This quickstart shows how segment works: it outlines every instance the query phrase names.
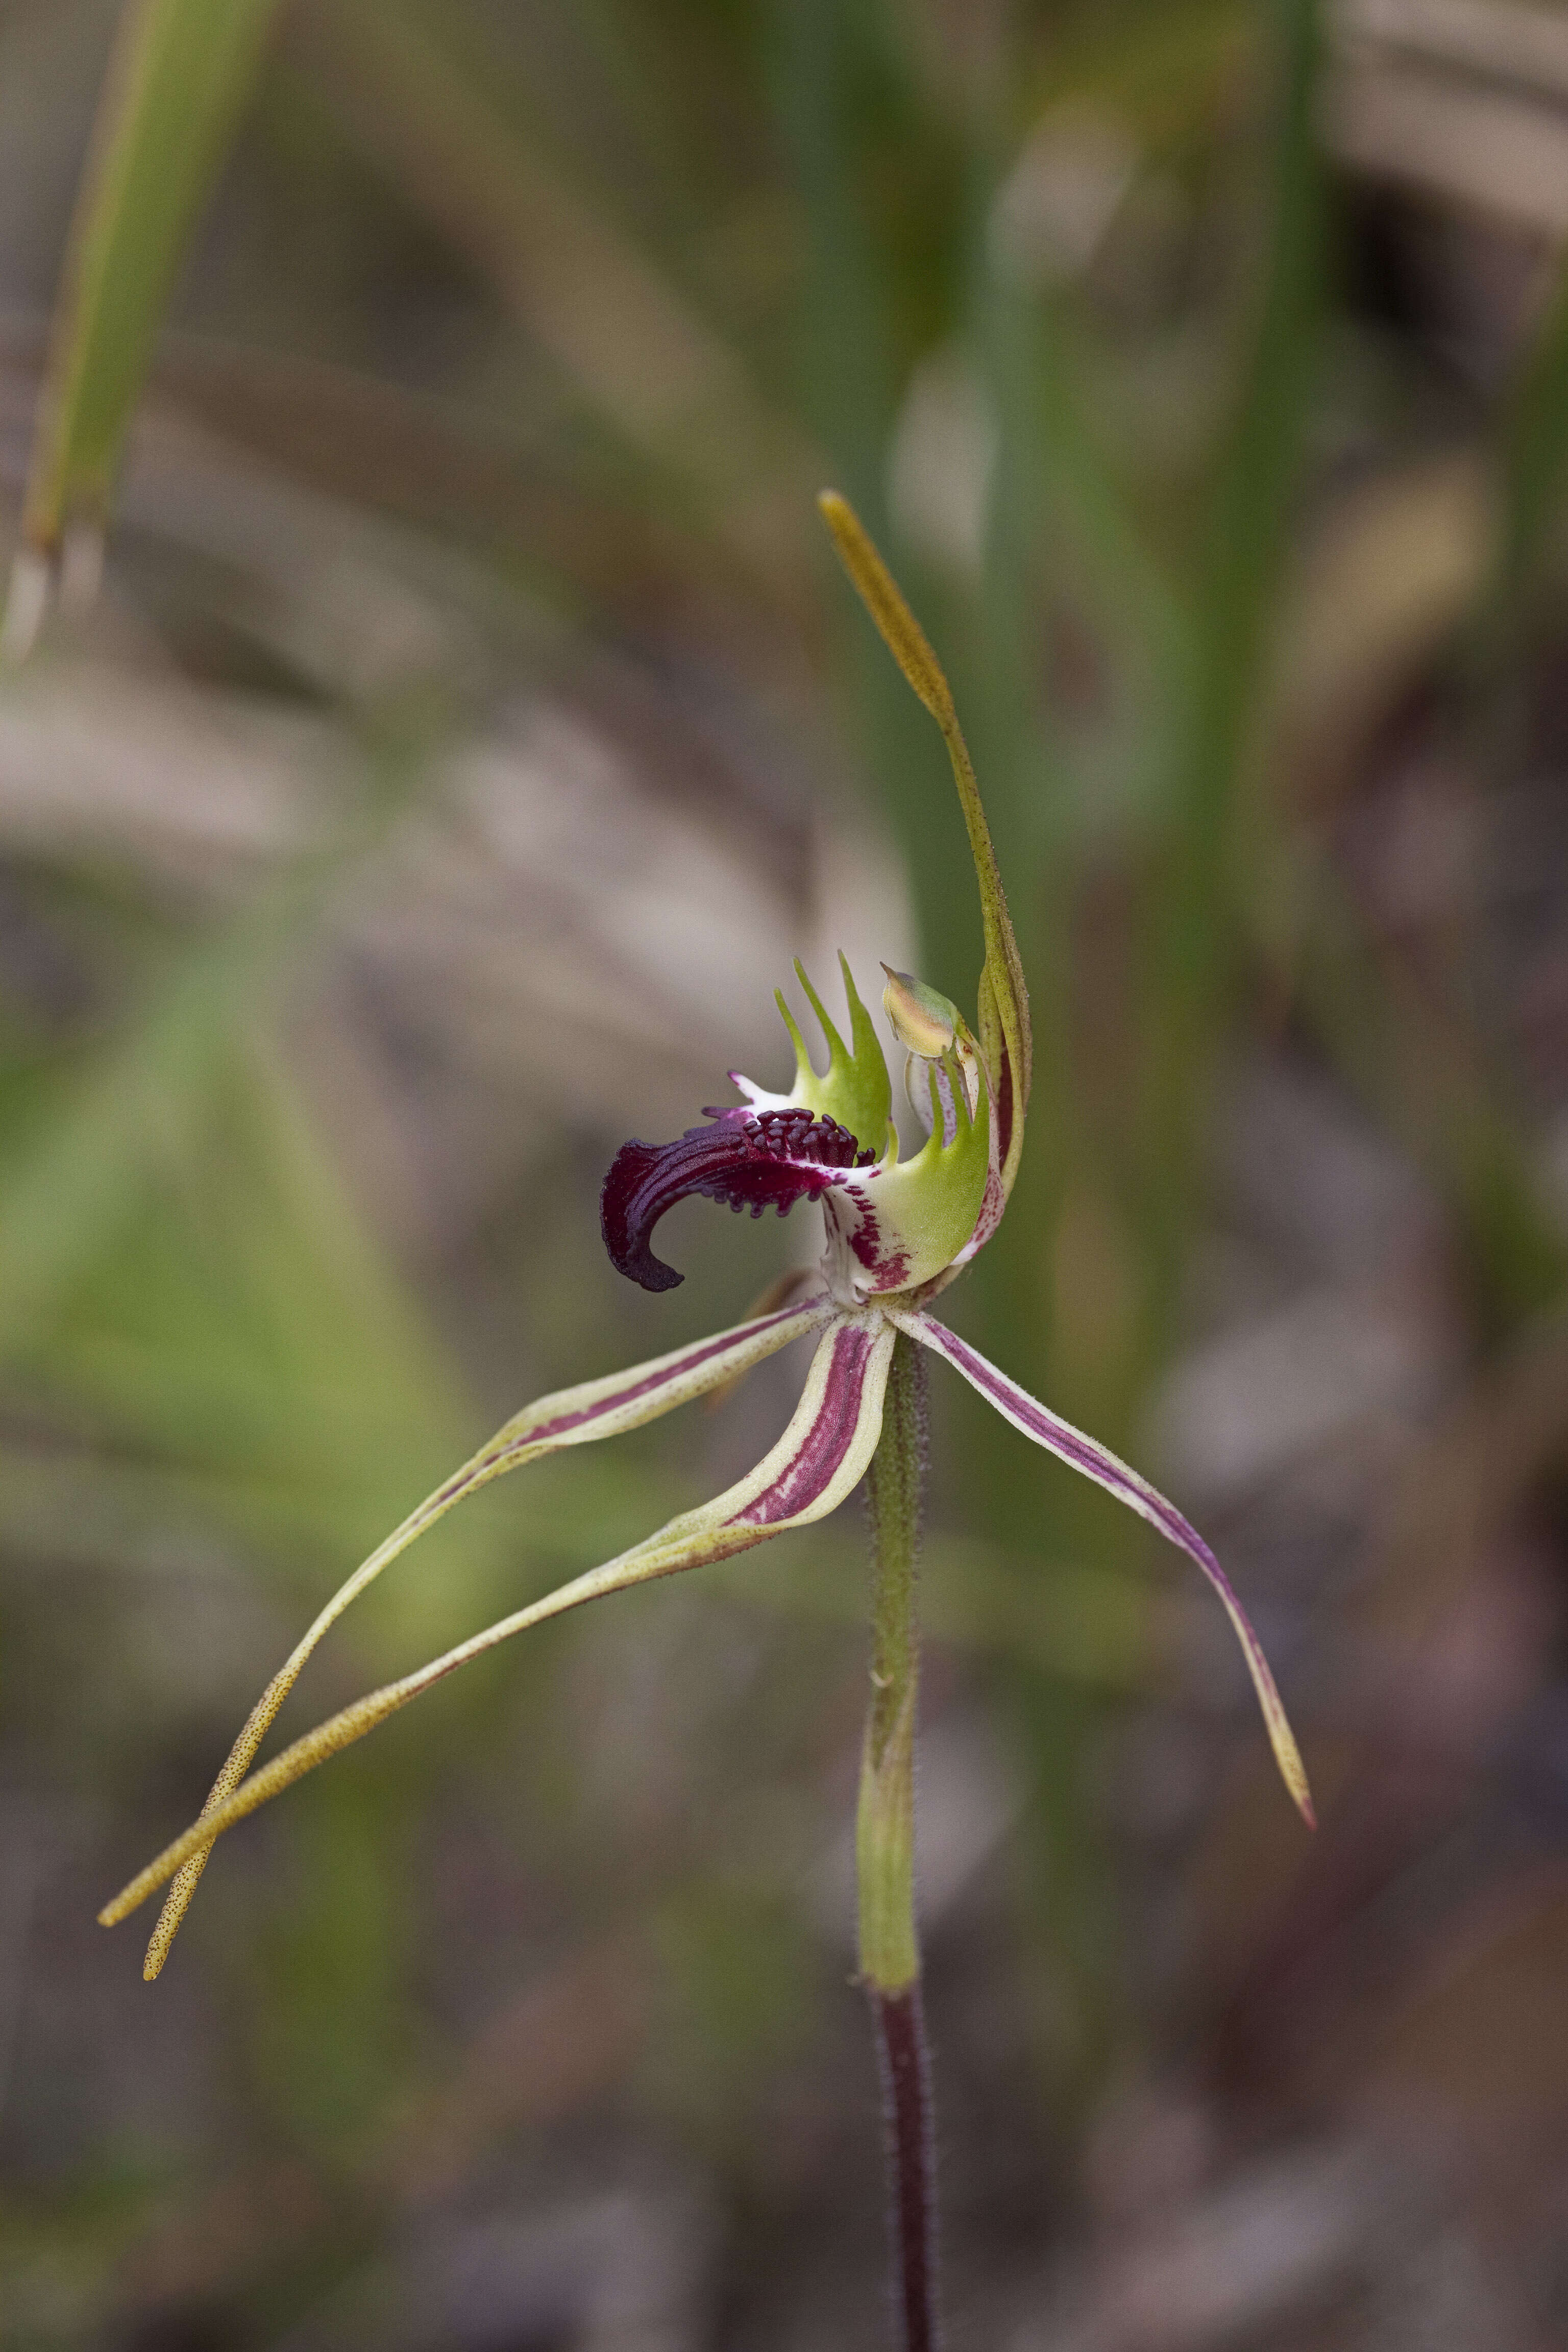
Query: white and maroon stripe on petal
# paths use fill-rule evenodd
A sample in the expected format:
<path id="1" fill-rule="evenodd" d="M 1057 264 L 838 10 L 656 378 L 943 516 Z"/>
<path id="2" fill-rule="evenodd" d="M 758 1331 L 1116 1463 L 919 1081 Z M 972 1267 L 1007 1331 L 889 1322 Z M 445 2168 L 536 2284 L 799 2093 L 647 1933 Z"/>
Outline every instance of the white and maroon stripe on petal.
<path id="1" fill-rule="evenodd" d="M 569 1435 L 661 1389 L 674 1385 L 718 1357 L 743 1350 L 763 1334 L 787 1324 L 799 1323 L 803 1331 L 809 1329 L 813 1308 L 826 1307 L 826 1297 L 805 1301 L 697 1345 L 644 1376 L 587 1404 L 519 1432 L 501 1451 L 504 1454 Z"/>
<path id="2" fill-rule="evenodd" d="M 807 1508 L 827 1486 L 846 1458 L 859 1425 L 867 1369 L 875 1336 L 872 1328 L 864 1323 L 845 1323 L 834 1335 L 831 1356 L 820 1406 L 791 1462 L 770 1486 L 742 1507 L 727 1524 L 765 1527 L 786 1521 Z"/>
<path id="3" fill-rule="evenodd" d="M 828 1225 L 840 1238 L 863 1272 L 863 1278 L 857 1277 L 857 1289 L 865 1294 L 896 1291 L 908 1286 L 910 1262 L 908 1250 L 899 1246 L 889 1249 L 884 1244 L 881 1223 L 867 1183 L 851 1178 L 824 1205 Z"/>
<path id="4" fill-rule="evenodd" d="M 1223 1574 L 1207 1546 L 1173 1504 L 1107 1449 L 1041 1404 L 935 1318 L 924 1313 L 910 1319 L 921 1325 L 920 1335 L 935 1351 L 943 1354 L 988 1400 L 1038 1443 L 1115 1494 L 1152 1522 L 1175 1543 L 1193 1553 L 1223 1582 Z"/>
<path id="5" fill-rule="evenodd" d="M 950 1361 L 1001 1413 L 1031 1438 L 1134 1509 L 1195 1562 L 1220 1598 L 1242 1647 L 1282 1776 L 1308 1822 L 1316 1822 L 1303 1765 L 1261 1644 L 1230 1582 L 1207 1544 L 1173 1503 L 1107 1448 L 1051 1412 L 934 1318 L 923 1312 L 895 1312 L 894 1320 L 908 1333 Z"/>

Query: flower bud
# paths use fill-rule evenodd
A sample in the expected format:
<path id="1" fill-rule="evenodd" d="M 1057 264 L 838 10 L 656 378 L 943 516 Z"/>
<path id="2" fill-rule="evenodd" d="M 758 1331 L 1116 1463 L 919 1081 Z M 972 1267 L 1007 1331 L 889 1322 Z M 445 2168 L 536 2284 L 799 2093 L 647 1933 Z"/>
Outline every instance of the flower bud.
<path id="1" fill-rule="evenodd" d="M 952 1049 L 962 1026 L 956 1005 L 937 991 L 909 974 L 899 972 L 883 963 L 887 982 L 883 994 L 883 1006 L 897 1041 L 909 1052 L 927 1060 L 938 1060 Z"/>

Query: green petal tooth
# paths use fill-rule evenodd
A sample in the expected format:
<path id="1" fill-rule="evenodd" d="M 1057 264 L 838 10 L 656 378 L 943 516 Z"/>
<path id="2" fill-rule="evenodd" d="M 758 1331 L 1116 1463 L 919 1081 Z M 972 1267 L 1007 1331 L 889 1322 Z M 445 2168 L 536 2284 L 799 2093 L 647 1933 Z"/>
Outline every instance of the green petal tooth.
<path id="1" fill-rule="evenodd" d="M 796 958 L 793 968 L 822 1029 L 829 1051 L 829 1074 L 834 1075 L 849 1058 L 847 1049 L 817 995 L 800 959 Z"/>
<path id="2" fill-rule="evenodd" d="M 886 1064 L 872 1018 L 858 992 L 847 956 L 839 949 L 838 958 L 847 1000 L 850 1011 L 853 1045 L 852 1056 L 858 1064 L 863 1062 L 873 1071 L 878 1063 Z"/>
<path id="3" fill-rule="evenodd" d="M 806 1085 L 816 1083 L 816 1075 L 802 1034 L 782 990 L 775 988 L 775 1002 L 790 1038 L 796 1058 L 796 1093 L 800 1095 Z"/>
<path id="4" fill-rule="evenodd" d="M 791 1097 L 820 1116 L 832 1118 L 855 1136 L 862 1148 L 879 1159 L 887 1147 L 892 1092 L 886 1062 L 874 1025 L 840 954 L 854 1047 L 847 1047 L 798 959 L 794 968 L 821 1027 L 828 1050 L 828 1070 L 818 1076 L 796 1024 L 781 992 L 775 997 L 796 1055 L 797 1073 Z"/>
<path id="5" fill-rule="evenodd" d="M 973 1108 L 965 1087 L 962 1059 L 955 1047 L 941 1058 L 956 1102 L 952 1135 L 944 1140 L 944 1119 L 936 1060 L 922 1061 L 931 1109 L 931 1129 L 908 1159 L 889 1160 L 867 1186 L 867 1199 L 877 1218 L 887 1247 L 906 1253 L 908 1286 L 920 1286 L 949 1266 L 972 1236 L 984 1202 L 990 1164 L 990 1095 L 983 1086 Z"/>

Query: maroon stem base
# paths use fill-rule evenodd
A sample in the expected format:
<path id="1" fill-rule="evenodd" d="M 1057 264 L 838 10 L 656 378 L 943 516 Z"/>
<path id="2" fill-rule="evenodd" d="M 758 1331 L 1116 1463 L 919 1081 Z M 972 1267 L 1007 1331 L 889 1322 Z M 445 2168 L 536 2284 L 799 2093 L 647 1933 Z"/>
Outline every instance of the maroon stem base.
<path id="1" fill-rule="evenodd" d="M 934 2146 L 929 2054 L 925 2036 L 919 1983 L 900 1993 L 887 1996 L 868 1988 L 876 2029 L 879 2061 L 884 2097 L 894 2299 L 904 2352 L 937 2352 Z"/>

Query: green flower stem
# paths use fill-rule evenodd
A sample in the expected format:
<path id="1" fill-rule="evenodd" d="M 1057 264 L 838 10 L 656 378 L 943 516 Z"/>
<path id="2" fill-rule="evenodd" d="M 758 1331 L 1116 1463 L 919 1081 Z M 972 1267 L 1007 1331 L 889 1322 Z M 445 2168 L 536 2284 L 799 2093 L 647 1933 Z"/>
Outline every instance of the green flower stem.
<path id="1" fill-rule="evenodd" d="M 913 1902 L 913 1759 L 919 1665 L 916 1573 L 925 1448 L 925 1371 L 920 1349 L 900 1331 L 895 1343 L 885 1399 L 881 1436 L 866 1478 L 873 1557 L 871 1692 L 863 1753 L 857 1832 L 860 1972 L 869 1990 L 886 1995 L 905 1991 L 920 1975 Z"/>
<path id="2" fill-rule="evenodd" d="M 894 2292 L 906 2352 L 931 2352 L 937 2341 L 934 2284 L 935 2221 L 930 2075 L 921 2003 L 919 1951 L 914 1908 L 914 1756 L 919 1668 L 916 1570 L 926 1454 L 926 1377 L 922 1351 L 900 1331 L 889 1368 L 880 1439 L 866 1478 L 873 1554 L 871 1695 L 864 1745 L 857 1832 L 860 1972 L 872 2005 L 885 2101 Z"/>

